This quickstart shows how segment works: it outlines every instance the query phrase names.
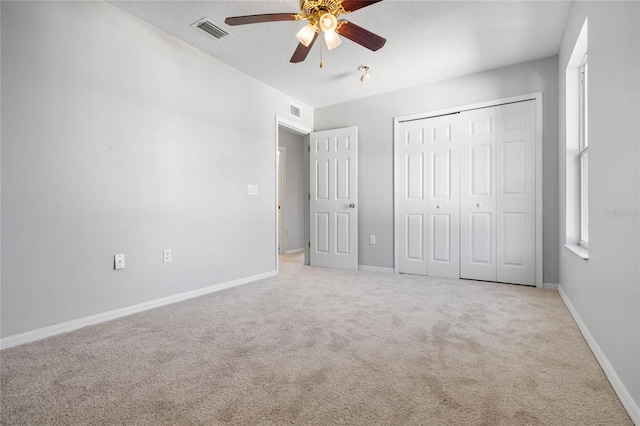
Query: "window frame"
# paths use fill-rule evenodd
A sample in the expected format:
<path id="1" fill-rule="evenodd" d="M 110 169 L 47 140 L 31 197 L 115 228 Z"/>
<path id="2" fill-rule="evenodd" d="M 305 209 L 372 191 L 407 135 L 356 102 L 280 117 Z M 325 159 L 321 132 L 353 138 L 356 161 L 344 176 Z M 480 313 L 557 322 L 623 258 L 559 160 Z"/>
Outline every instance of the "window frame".
<path id="1" fill-rule="evenodd" d="M 589 240 L 589 218 L 588 187 L 589 189 L 588 168 L 589 141 L 588 134 L 588 54 L 586 52 L 579 68 L 579 155 L 578 153 L 580 175 L 579 179 L 580 191 L 580 232 L 579 245 L 588 250 Z"/>

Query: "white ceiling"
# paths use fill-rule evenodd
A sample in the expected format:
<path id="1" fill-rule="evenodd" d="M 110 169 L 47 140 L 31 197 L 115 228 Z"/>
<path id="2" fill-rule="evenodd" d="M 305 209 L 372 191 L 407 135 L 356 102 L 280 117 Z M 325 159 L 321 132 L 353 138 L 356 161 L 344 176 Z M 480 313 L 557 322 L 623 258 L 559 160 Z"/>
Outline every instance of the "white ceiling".
<path id="1" fill-rule="evenodd" d="M 319 107 L 468 74 L 552 56 L 557 53 L 570 8 L 571 1 L 422 1 L 386 0 L 348 14 L 350 21 L 387 39 L 385 46 L 377 52 L 372 52 L 344 38 L 342 44 L 329 53 L 323 45 L 323 68 L 319 68 L 321 38 L 316 42 L 304 63 L 294 64 L 288 62 L 298 43 L 295 34 L 307 21 L 274 22 L 231 27 L 224 24 L 225 18 L 231 16 L 299 11 L 299 1 L 239 1 L 206 0 L 202 1 L 110 1 L 116 6 L 208 54 L 312 107 Z M 230 36 L 217 40 L 190 26 L 206 16 L 229 32 Z M 363 64 L 370 65 L 371 80 L 361 84 L 358 67 Z"/>

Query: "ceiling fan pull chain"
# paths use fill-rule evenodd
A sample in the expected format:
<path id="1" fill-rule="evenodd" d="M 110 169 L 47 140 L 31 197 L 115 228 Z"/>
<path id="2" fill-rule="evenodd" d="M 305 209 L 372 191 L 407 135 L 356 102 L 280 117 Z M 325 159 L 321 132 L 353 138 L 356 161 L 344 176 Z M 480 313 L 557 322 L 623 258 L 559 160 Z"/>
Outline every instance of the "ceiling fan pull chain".
<path id="1" fill-rule="evenodd" d="M 323 68 L 323 50 L 322 43 L 320 43 L 320 68 Z"/>

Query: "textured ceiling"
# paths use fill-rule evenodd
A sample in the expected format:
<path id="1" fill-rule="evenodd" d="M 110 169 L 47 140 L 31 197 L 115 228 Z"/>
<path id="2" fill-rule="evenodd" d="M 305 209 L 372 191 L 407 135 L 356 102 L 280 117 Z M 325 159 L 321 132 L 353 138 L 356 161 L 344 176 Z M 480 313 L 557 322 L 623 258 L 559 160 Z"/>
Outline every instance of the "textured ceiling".
<path id="1" fill-rule="evenodd" d="M 329 52 L 323 47 L 323 68 L 319 67 L 322 39 L 318 39 L 305 62 L 293 65 L 289 60 L 298 43 L 295 33 L 305 25 L 302 21 L 276 22 L 231 27 L 224 24 L 225 17 L 264 13 L 299 12 L 299 0 L 281 1 L 110 1 L 116 6 L 208 54 L 312 107 L 319 107 L 468 74 L 552 56 L 557 53 L 571 3 L 567 1 L 418 1 L 386 0 L 348 14 L 349 20 L 387 39 L 385 46 L 377 52 L 372 52 L 346 39 L 334 50 Z M 217 40 L 190 26 L 206 16 L 229 32 L 230 36 Z M 358 67 L 363 64 L 370 65 L 371 80 L 361 84 Z"/>

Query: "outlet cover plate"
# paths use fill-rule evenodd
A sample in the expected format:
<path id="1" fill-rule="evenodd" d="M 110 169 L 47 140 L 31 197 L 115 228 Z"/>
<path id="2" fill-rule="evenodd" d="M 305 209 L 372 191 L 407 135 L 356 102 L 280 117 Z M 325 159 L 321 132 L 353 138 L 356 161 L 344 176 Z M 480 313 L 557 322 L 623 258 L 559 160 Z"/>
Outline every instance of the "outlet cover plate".
<path id="1" fill-rule="evenodd" d="M 116 254 L 114 257 L 114 269 L 117 270 L 124 269 L 125 267 L 125 254 Z"/>

